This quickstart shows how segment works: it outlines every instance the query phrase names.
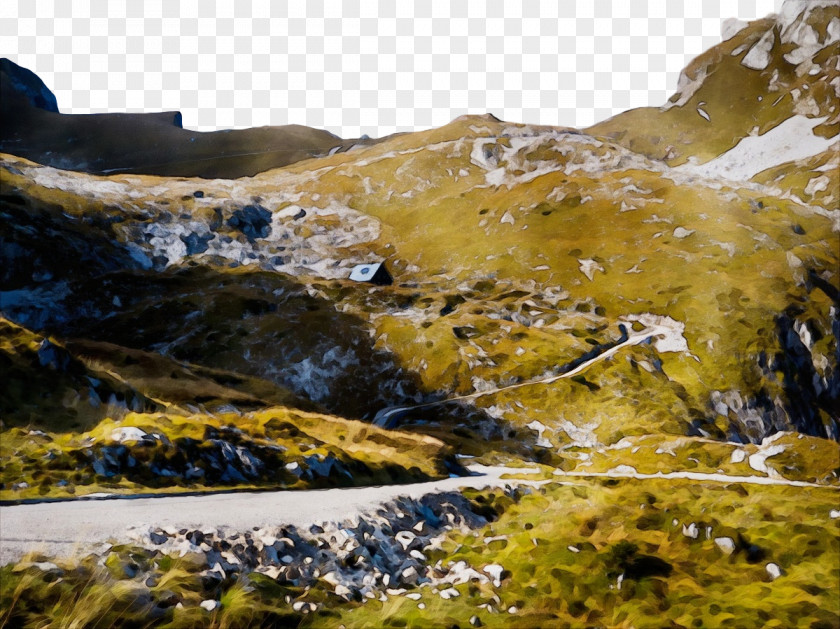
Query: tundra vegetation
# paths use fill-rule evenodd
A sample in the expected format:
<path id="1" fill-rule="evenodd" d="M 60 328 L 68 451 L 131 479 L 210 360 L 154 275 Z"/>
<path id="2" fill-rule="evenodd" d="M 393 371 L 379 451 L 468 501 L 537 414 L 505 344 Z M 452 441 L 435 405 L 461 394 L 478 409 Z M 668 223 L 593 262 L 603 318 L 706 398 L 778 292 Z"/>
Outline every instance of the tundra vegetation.
<path id="1" fill-rule="evenodd" d="M 0 419 L 0 501 L 77 499 L 86 495 L 310 489 L 414 483 L 466 474 L 471 464 L 517 466 L 504 486 L 403 497 L 339 521 L 233 530 L 216 527 L 160 528 L 155 521 L 62 558 L 33 551 L 0 567 L 0 622 L 5 626 L 383 626 L 840 627 L 840 156 L 840 11 L 834 2 L 786 0 L 780 14 L 750 23 L 690 63 L 665 106 L 632 110 L 584 130 L 503 122 L 490 115 L 462 117 L 441 128 L 373 140 L 342 140 L 299 129 L 265 132 L 264 142 L 288 142 L 297 156 L 236 161 L 214 135 L 198 144 L 219 158 L 206 173 L 185 152 L 177 168 L 119 168 L 119 146 L 101 125 L 101 161 L 84 168 L 84 150 L 47 158 L 34 121 L 55 119 L 45 85 L 18 67 L 2 66 L 4 101 L 26 124 L 4 115 L 0 132 Z M 349 280 L 354 266 L 382 262 L 394 283 L 377 285 Z M 178 151 L 185 132 L 162 129 L 173 120 L 159 116 L 135 121 Z M 318 138 L 318 151 L 300 154 L 301 138 Z M 70 121 L 53 133 L 80 134 Z M 31 151 L 14 150 L 31 136 Z"/>

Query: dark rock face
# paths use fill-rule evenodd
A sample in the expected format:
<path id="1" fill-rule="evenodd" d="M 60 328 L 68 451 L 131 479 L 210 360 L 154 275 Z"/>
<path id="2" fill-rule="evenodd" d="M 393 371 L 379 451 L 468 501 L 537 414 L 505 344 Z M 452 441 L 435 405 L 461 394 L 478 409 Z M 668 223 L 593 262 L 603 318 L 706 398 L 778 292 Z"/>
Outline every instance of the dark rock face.
<path id="1" fill-rule="evenodd" d="M 0 62 L 0 76 L 2 76 L 2 99 L 10 98 L 14 95 L 24 97 L 32 107 L 55 113 L 59 112 L 55 96 L 37 75 L 31 71 L 16 64 L 9 59 L 3 58 Z"/>
<path id="2" fill-rule="evenodd" d="M 783 373 L 783 384 L 787 401 L 786 410 L 792 423 L 798 431 L 809 435 L 840 440 L 840 391 L 837 356 L 828 378 L 821 378 L 815 368 L 810 350 L 804 343 L 794 326 L 796 319 L 785 313 L 776 318 L 777 334 L 781 348 L 775 359 L 774 369 Z M 837 337 L 840 330 L 840 322 L 836 316 L 833 321 L 833 333 Z"/>
<path id="3" fill-rule="evenodd" d="M 252 241 L 257 238 L 265 238 L 271 233 L 271 213 L 266 209 L 259 205 L 248 205 L 241 209 L 234 212 L 232 216 L 228 221 L 229 226 L 242 232 L 248 239 Z"/>
<path id="4" fill-rule="evenodd" d="M 208 250 L 209 246 L 208 243 L 215 238 L 215 234 L 206 234 L 190 233 L 190 234 L 180 236 L 181 241 L 185 244 L 188 255 L 191 255 L 203 253 Z"/>

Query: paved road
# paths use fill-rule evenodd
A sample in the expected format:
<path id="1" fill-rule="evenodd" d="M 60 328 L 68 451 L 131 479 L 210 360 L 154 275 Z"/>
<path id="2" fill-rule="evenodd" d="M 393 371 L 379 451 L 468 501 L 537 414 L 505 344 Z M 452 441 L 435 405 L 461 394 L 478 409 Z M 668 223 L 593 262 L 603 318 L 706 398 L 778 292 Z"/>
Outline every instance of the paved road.
<path id="1" fill-rule="evenodd" d="M 237 492 L 199 496 L 175 496 L 97 500 L 75 500 L 0 507 L 0 565 L 15 561 L 28 552 L 37 551 L 53 557 L 66 557 L 93 550 L 105 541 L 129 541 L 128 527 L 149 526 L 184 528 L 226 528 L 244 531 L 255 526 L 277 526 L 284 525 L 307 526 L 319 522 L 344 520 L 363 513 L 399 496 L 418 498 L 424 495 L 470 487 L 478 488 L 524 483 L 500 478 L 507 473 L 523 473 L 522 468 L 488 467 L 476 465 L 469 468 L 478 475 L 406 485 L 301 491 L 285 491 L 249 493 Z"/>

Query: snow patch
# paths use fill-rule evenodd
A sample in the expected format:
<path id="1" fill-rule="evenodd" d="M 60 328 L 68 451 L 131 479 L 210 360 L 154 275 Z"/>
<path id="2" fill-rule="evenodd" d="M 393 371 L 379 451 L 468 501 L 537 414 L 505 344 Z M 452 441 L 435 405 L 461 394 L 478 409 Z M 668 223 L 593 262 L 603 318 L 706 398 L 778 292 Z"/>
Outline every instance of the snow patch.
<path id="1" fill-rule="evenodd" d="M 538 433 L 538 437 L 536 443 L 537 446 L 547 448 L 552 447 L 552 443 L 547 439 L 543 435 L 547 428 L 546 426 L 537 420 L 533 420 L 533 421 L 527 424 L 526 426 L 531 429 Z"/>
<path id="2" fill-rule="evenodd" d="M 817 177 L 810 179 L 804 190 L 805 193 L 813 196 L 816 192 L 826 191 L 831 182 L 828 176 L 822 175 Z"/>
<path id="3" fill-rule="evenodd" d="M 605 273 L 605 269 L 593 259 L 578 259 L 580 271 L 591 281 L 593 281 L 594 274 L 597 270 Z"/>
<path id="4" fill-rule="evenodd" d="M 709 178 L 720 178 L 735 181 L 747 181 L 762 171 L 790 161 L 811 157 L 828 150 L 837 138 L 824 138 L 813 134 L 813 129 L 826 121 L 826 117 L 810 118 L 800 115 L 795 115 L 762 135 L 743 138 L 735 147 L 704 164 L 697 164 L 693 157 L 688 163 L 674 168 L 673 171 L 687 173 Z"/>
<path id="5" fill-rule="evenodd" d="M 648 313 L 634 315 L 628 315 L 623 318 L 630 323 L 637 321 L 649 329 L 651 338 L 655 339 L 652 346 L 659 352 L 681 352 L 698 359 L 690 353 L 686 340 L 684 336 L 685 324 L 670 317 Z"/>
<path id="6" fill-rule="evenodd" d="M 770 62 L 771 58 L 770 52 L 772 49 L 775 37 L 774 30 L 770 29 L 752 46 L 740 63 L 746 67 L 755 70 L 762 70 L 766 69 Z"/>
<path id="7" fill-rule="evenodd" d="M 596 448 L 599 444 L 598 439 L 594 431 L 601 425 L 597 422 L 592 422 L 578 426 L 569 421 L 564 418 L 559 418 L 557 421 L 558 429 L 566 433 L 571 441 L 568 447 Z"/>
<path id="8" fill-rule="evenodd" d="M 786 447 L 781 444 L 774 444 L 774 442 L 785 433 L 779 432 L 764 439 L 756 452 L 748 457 L 748 463 L 751 468 L 759 472 L 765 473 L 769 476 L 774 477 L 778 475 L 776 471 L 766 466 L 766 459 L 779 454 L 785 451 Z"/>

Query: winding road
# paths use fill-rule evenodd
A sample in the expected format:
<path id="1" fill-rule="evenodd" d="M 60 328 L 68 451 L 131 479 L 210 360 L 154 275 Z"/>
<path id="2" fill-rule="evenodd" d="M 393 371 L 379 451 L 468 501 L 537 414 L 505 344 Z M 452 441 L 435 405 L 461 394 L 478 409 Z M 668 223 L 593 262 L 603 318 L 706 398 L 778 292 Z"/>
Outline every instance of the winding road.
<path id="1" fill-rule="evenodd" d="M 594 357 L 583 362 L 571 370 L 561 374 L 539 379 L 531 380 L 503 387 L 479 391 L 469 394 L 413 405 L 390 407 L 380 410 L 376 415 L 372 423 L 377 426 L 387 428 L 393 428 L 401 416 L 409 411 L 437 406 L 459 401 L 472 400 L 501 392 L 539 384 L 549 384 L 559 380 L 571 378 L 578 375 L 593 365 L 609 358 L 625 347 L 636 345 L 658 336 L 668 336 L 674 332 L 670 327 L 663 325 L 649 325 L 645 329 L 627 335 L 625 339 Z"/>

